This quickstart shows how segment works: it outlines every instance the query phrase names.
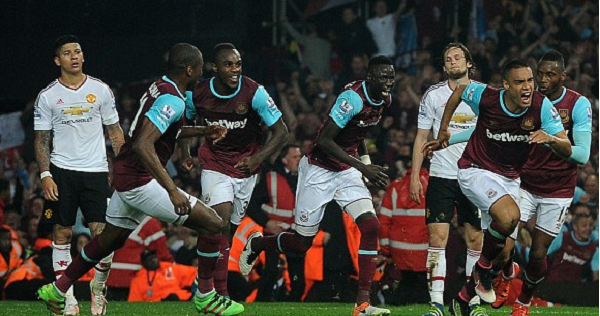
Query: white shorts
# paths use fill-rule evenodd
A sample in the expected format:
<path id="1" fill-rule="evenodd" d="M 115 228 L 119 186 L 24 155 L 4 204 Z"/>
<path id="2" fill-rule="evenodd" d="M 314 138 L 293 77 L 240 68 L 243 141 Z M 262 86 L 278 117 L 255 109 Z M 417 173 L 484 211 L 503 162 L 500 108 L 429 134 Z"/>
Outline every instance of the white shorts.
<path id="1" fill-rule="evenodd" d="M 459 169 L 458 174 L 458 180 L 461 190 L 470 201 L 481 210 L 481 225 L 482 229 L 487 229 L 492 221 L 492 217 L 489 214 L 490 207 L 503 196 L 507 195 L 511 196 L 517 205 L 519 200 L 520 179 L 511 179 L 487 170 L 478 168 L 468 168 L 466 169 Z M 514 231 L 509 237 L 516 239 L 518 231 L 518 224 Z"/>
<path id="2" fill-rule="evenodd" d="M 187 220 L 188 215 L 179 215 L 175 213 L 175 208 L 171 201 L 167 190 L 160 185 L 154 178 L 146 185 L 124 192 L 114 192 L 111 198 L 107 209 L 106 216 L 107 222 L 115 226 L 133 230 L 138 226 L 146 215 L 150 216 L 164 222 L 181 225 Z M 182 194 L 187 197 L 190 202 L 192 209 L 199 200 L 180 189 L 179 190 Z"/>
<path id="3" fill-rule="evenodd" d="M 335 200 L 344 211 L 348 205 L 359 200 L 367 199 L 371 206 L 370 210 L 366 209 L 365 211 L 372 211 L 372 198 L 370 193 L 363 182 L 362 175 L 359 171 L 353 168 L 338 172 L 330 171 L 308 163 L 308 159 L 305 155 L 301 160 L 299 166 L 299 174 L 296 198 L 295 228 L 297 232 L 304 236 L 314 236 L 318 231 L 319 224 L 323 217 L 326 206 L 330 201 Z M 361 214 L 351 214 L 355 219 Z"/>
<path id="4" fill-rule="evenodd" d="M 519 204 L 520 212 L 520 221 L 527 222 L 536 215 L 536 223 L 535 227 L 541 231 L 551 236 L 556 237 L 560 232 L 572 200 L 572 198 L 551 198 L 535 195 L 525 190 L 520 189 L 520 200 Z"/>
<path id="5" fill-rule="evenodd" d="M 230 222 L 238 226 L 244 217 L 249 202 L 257 180 L 258 175 L 256 174 L 246 178 L 234 178 L 218 172 L 210 170 L 202 170 L 201 177 L 202 199 L 208 206 L 213 206 L 227 202 L 233 203 L 233 211 Z"/>

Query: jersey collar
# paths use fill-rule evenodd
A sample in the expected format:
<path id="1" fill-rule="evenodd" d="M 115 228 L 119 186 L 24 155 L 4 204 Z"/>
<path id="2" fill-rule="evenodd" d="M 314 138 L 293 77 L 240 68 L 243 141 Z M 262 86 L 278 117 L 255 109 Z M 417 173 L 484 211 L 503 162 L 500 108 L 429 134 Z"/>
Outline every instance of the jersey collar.
<path id="1" fill-rule="evenodd" d="M 550 102 L 554 105 L 555 105 L 560 102 L 562 101 L 566 94 L 567 90 L 564 86 L 563 89 L 563 91 L 560 97 L 557 99 L 553 101 Z"/>
<path id="2" fill-rule="evenodd" d="M 181 92 L 176 84 L 166 76 L 163 76 L 162 79 L 163 80 L 173 85 L 178 93 L 179 93 L 179 96 L 184 100 L 186 99 L 185 95 Z"/>
<path id="3" fill-rule="evenodd" d="M 363 80 L 362 87 L 363 85 L 363 90 L 366 98 L 371 105 L 375 106 L 379 106 L 383 104 L 384 102 L 384 100 L 383 100 L 378 103 L 374 103 L 376 102 L 372 101 L 367 92 L 366 85 L 364 81 Z"/>
<path id="4" fill-rule="evenodd" d="M 227 96 L 223 96 L 217 93 L 215 89 L 214 90 L 213 82 L 215 78 L 216 77 L 211 78 L 210 81 L 210 89 L 213 94 L 214 95 L 219 98 L 226 99 L 232 98 L 233 97 L 237 95 L 241 89 L 242 81 L 242 77 L 240 74 L 239 80 L 238 87 L 236 91 L 232 94 Z"/>
<path id="5" fill-rule="evenodd" d="M 505 92 L 505 90 L 501 90 L 500 93 L 500 103 L 503 110 L 506 114 L 512 117 L 518 117 L 522 116 L 526 113 L 528 112 L 529 108 L 528 108 L 524 111 L 521 113 L 516 114 L 511 112 L 506 108 L 503 97 Z M 532 93 L 532 97 L 533 99 L 533 95 Z M 532 101 L 533 103 L 533 100 Z"/>

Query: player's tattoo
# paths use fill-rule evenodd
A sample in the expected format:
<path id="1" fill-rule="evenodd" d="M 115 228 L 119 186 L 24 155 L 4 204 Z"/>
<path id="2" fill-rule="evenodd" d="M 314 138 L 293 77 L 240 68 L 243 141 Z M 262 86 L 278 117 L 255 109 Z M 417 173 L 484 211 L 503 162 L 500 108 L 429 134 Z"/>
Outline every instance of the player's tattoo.
<path id="1" fill-rule="evenodd" d="M 124 143 L 124 139 L 123 132 L 119 124 L 119 122 L 118 122 L 111 125 L 107 125 L 106 127 L 108 132 L 111 143 L 115 157 L 119 153 L 121 148 Z"/>
<path id="2" fill-rule="evenodd" d="M 41 130 L 36 132 L 36 136 L 34 144 L 35 150 L 36 158 L 40 171 L 48 171 L 50 166 L 50 141 L 52 137 L 52 132 L 49 130 Z"/>

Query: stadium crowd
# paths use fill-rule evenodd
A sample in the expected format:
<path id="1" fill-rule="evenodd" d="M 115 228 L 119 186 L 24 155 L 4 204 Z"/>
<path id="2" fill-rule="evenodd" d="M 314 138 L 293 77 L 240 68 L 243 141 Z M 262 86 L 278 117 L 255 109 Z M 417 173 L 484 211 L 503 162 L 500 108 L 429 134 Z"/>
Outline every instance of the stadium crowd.
<path id="1" fill-rule="evenodd" d="M 373 164 L 386 166 L 390 181 L 385 189 L 369 184 L 374 206 L 383 224 L 381 208 L 392 209 L 390 193 L 409 201 L 409 188 L 401 182 L 409 177 L 421 100 L 429 87 L 445 79 L 441 49 L 450 42 L 462 42 L 470 49 L 476 69 L 471 79 L 502 89 L 502 65 L 513 59 L 523 59 L 534 69 L 543 53 L 554 48 L 565 56 L 567 78 L 564 85 L 580 93 L 590 101 L 593 115 L 591 155 L 589 161 L 578 168 L 575 195 L 563 228 L 580 240 L 591 241 L 596 248 L 595 257 L 582 262 L 581 275 L 572 275 L 561 267 L 562 260 L 551 260 L 548 287 L 533 304 L 564 303 L 589 305 L 589 301 L 570 298 L 560 302 L 551 283 L 598 283 L 598 109 L 598 3 L 590 1 L 516 1 L 474 1 L 475 11 L 488 13 L 474 18 L 465 27 L 457 26 L 446 32 L 444 21 L 423 14 L 418 1 L 393 1 L 371 1 L 372 19 L 357 17 L 356 8 L 351 6 L 338 9 L 338 21 L 325 23 L 291 23 L 286 16 L 279 20 L 288 35 L 288 46 L 263 48 L 262 55 L 239 47 L 244 63 L 243 74 L 263 84 L 276 103 L 289 130 L 288 145 L 264 163 L 248 209 L 249 217 L 242 222 L 234 236 L 229 262 L 229 293 L 233 299 L 241 301 L 353 301 L 355 294 L 349 284 L 357 281 L 357 226 L 335 203 L 329 203 L 311 252 L 301 257 L 266 254 L 248 277 L 240 273 L 237 262 L 250 232 L 257 229 L 276 234 L 289 228 L 290 222 L 272 217 L 268 210 L 277 208 L 264 199 L 273 183 L 271 171 L 291 170 L 295 181 L 300 156 L 314 138 L 336 97 L 348 82 L 365 79 L 370 56 L 384 55 L 393 59 L 396 71 L 391 106 L 384 112 L 380 122 L 367 137 L 367 149 Z M 27 138 L 21 150 L 2 153 L 0 167 L 0 290 L 3 299 L 34 299 L 35 288 L 55 280 L 49 248 L 52 243 L 52 226 L 43 220 L 51 216 L 44 204 L 39 168 L 33 151 L 34 99 L 32 95 L 32 101 L 23 108 L 22 123 Z M 196 272 L 179 266 L 198 266 L 195 247 L 198 233 L 186 228 L 164 223 L 148 217 L 131 235 L 123 248 L 115 252 L 108 282 L 108 299 L 137 301 L 188 300 Z M 394 258 L 390 251 L 381 251 L 371 295 L 374 302 L 389 304 L 429 303 L 426 269 L 427 243 L 424 216 L 409 227 L 396 228 L 408 231 L 403 241 L 419 245 L 406 257 Z M 462 229 L 454 217 L 447 248 L 446 301 L 457 293 L 465 277 L 466 251 Z M 127 135 L 138 111 L 141 95 L 155 78 L 117 85 L 108 78 L 101 78 L 113 89 L 122 130 Z M 195 167 L 189 174 L 177 169 L 182 159 L 177 150 L 165 168 L 177 186 L 201 199 L 200 173 L 202 167 L 195 153 L 204 139 L 195 138 L 190 145 Z M 516 262 L 526 266 L 534 223 L 528 223 L 516 242 Z M 71 252 L 76 255 L 91 238 L 85 219 L 80 217 L 73 229 Z M 211 53 L 205 52 L 204 78 L 213 77 Z M 161 276 L 154 281 L 163 283 L 162 292 L 152 291 L 149 270 Z M 107 133 L 109 165 L 114 157 Z M 426 170 L 421 177 L 426 185 L 428 175 Z M 87 295 L 76 287 L 77 297 Z M 93 271 L 82 280 L 93 280 Z M 286 179 L 294 192 L 296 183 Z M 424 204 L 405 207 L 424 209 Z M 386 225 L 401 225 L 391 219 Z M 554 254 L 560 249 L 550 247 Z"/>

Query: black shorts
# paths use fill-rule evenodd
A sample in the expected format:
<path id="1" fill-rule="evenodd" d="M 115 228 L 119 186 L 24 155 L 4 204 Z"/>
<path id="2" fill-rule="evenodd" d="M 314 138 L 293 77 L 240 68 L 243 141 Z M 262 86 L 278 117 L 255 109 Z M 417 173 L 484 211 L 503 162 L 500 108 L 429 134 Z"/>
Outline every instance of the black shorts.
<path id="1" fill-rule="evenodd" d="M 106 223 L 105 216 L 107 207 L 108 187 L 108 172 L 86 172 L 63 169 L 55 166 L 51 163 L 50 170 L 58 189 L 58 201 L 46 201 L 42 218 L 52 224 L 56 224 L 67 227 L 74 226 L 78 210 L 80 207 L 86 223 L 91 223 L 95 222 Z"/>
<path id="2" fill-rule="evenodd" d="M 450 223 L 452 219 L 454 211 L 456 208 L 458 221 L 461 227 L 465 222 L 476 228 L 481 229 L 481 217 L 478 209 L 462 192 L 458 183 L 458 180 L 441 178 L 431 176 L 429 180 L 428 188 L 426 194 L 426 224 L 437 223 Z"/>

